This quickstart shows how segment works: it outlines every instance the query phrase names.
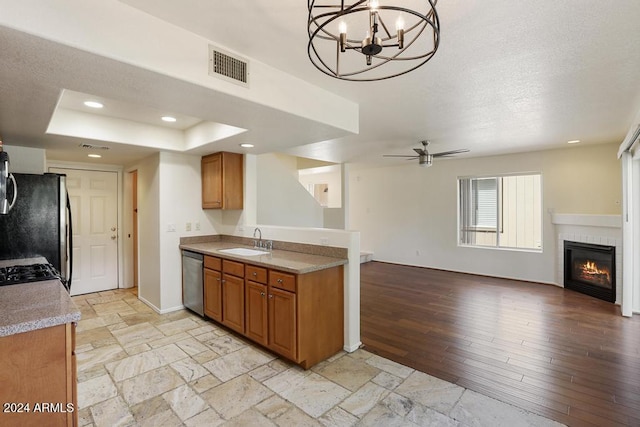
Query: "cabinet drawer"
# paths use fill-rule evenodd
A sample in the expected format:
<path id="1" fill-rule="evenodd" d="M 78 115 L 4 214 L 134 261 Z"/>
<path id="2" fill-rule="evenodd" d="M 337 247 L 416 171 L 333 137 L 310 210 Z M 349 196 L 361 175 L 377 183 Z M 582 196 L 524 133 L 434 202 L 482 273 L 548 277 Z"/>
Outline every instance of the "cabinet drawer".
<path id="1" fill-rule="evenodd" d="M 250 265 L 246 265 L 246 275 L 247 279 L 251 280 L 258 283 L 267 284 L 267 270 L 266 268 Z"/>
<path id="2" fill-rule="evenodd" d="M 204 267 L 207 268 L 218 271 L 222 270 L 221 269 L 221 259 L 219 258 L 209 256 L 205 256 L 204 259 Z"/>
<path id="3" fill-rule="evenodd" d="M 244 265 L 243 263 L 227 260 L 226 259 L 222 261 L 222 272 L 239 277 L 244 277 Z"/>
<path id="4" fill-rule="evenodd" d="M 286 290 L 292 292 L 296 292 L 296 276 L 293 274 L 276 271 L 270 270 L 269 275 L 269 284 L 270 286 Z"/>

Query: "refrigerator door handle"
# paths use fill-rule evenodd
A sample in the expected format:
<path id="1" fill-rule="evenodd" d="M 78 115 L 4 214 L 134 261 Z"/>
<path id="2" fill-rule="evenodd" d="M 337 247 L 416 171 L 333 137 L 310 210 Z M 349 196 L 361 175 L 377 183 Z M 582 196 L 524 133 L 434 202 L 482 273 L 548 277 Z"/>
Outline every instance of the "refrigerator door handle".
<path id="1" fill-rule="evenodd" d="M 11 202 L 8 207 L 8 211 L 10 211 L 13 207 L 17 199 L 17 195 L 18 191 L 17 184 L 14 177 L 12 173 L 8 174 L 8 179 L 12 181 L 13 187 L 13 198 Z"/>
<path id="2" fill-rule="evenodd" d="M 68 232 L 67 236 L 68 238 L 68 248 L 69 268 L 66 287 L 70 293 L 71 284 L 73 269 L 73 242 L 72 219 L 72 215 L 71 211 L 70 198 L 67 192 L 66 203 L 66 208 L 68 216 Z"/>

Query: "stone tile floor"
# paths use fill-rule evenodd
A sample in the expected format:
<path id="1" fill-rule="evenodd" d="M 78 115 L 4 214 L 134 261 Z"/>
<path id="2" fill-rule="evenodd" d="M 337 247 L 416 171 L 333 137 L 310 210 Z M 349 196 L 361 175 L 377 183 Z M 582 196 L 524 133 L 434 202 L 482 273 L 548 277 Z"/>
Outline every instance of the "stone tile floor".
<path id="1" fill-rule="evenodd" d="M 342 352 L 306 371 L 213 323 L 185 310 L 159 315 L 138 299 L 135 290 L 117 290 L 72 297 L 83 316 L 77 327 L 78 400 L 80 426 L 385 426 L 543 426 L 560 424 L 380 357 L 361 349 L 349 354 Z"/>

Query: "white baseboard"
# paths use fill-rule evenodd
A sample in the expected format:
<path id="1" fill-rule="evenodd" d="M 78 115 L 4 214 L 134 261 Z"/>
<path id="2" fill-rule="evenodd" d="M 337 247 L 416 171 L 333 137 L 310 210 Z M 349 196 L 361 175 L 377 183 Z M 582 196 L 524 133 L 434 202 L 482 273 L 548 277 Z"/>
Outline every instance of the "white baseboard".
<path id="1" fill-rule="evenodd" d="M 350 346 L 346 345 L 343 348 L 346 352 L 351 353 L 362 347 L 362 342 L 359 342 Z"/>
<path id="2" fill-rule="evenodd" d="M 144 298 L 138 295 L 138 299 L 154 310 L 156 313 L 161 314 L 165 314 L 176 311 L 181 310 L 185 308 L 183 305 L 178 306 L 162 310 L 157 307 Z"/>

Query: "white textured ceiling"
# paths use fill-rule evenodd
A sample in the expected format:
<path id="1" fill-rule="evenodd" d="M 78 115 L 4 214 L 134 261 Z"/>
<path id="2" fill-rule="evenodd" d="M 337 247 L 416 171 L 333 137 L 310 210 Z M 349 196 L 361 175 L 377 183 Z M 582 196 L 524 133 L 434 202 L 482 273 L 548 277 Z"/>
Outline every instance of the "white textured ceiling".
<path id="1" fill-rule="evenodd" d="M 440 48 L 433 59 L 415 72 L 392 80 L 368 83 L 342 82 L 316 71 L 307 59 L 306 4 L 300 0 L 170 1 L 148 0 L 122 0 L 126 4 L 166 21 L 166 25 L 184 28 L 215 43 L 359 103 L 360 112 L 360 134 L 329 139 L 330 131 L 324 128 L 310 129 L 308 121 L 272 113 L 270 126 L 291 130 L 291 142 L 264 141 L 261 151 L 285 151 L 295 155 L 332 161 L 380 160 L 380 154 L 410 151 L 421 139 L 431 139 L 433 152 L 468 147 L 473 156 L 564 147 L 567 140 L 580 139 L 583 144 L 621 142 L 640 106 L 640 24 L 640 3 L 636 0 L 580 0 L 524 2 L 501 0 L 439 0 L 438 5 L 442 31 Z M 144 104 L 168 112 L 175 111 L 205 120 L 217 121 L 219 110 L 208 108 L 198 111 L 198 105 L 207 105 L 206 94 L 189 84 L 50 42 L 44 48 L 41 40 L 6 29 L 0 32 L 0 43 L 8 42 L 10 48 L 0 50 L 0 133 L 8 144 L 16 142 L 47 147 L 51 157 L 74 157 L 65 150 L 78 144 L 77 140 L 43 134 L 61 89 L 67 88 L 108 97 L 135 105 L 144 96 Z M 154 150 L 119 144 L 111 151 L 127 153 L 112 162 L 125 162 Z M 21 56 L 20 52 L 45 55 L 41 62 Z M 60 57 L 77 62 L 76 70 L 58 62 Z M 246 119 L 244 128 L 266 126 Z M 244 104 L 238 103 L 236 114 L 245 114 Z M 110 37 L 93 29 L 92 37 Z M 65 73 L 64 77 L 55 72 L 58 65 Z M 193 102 L 199 95 L 202 103 Z"/>

